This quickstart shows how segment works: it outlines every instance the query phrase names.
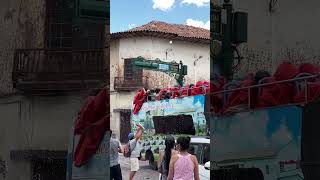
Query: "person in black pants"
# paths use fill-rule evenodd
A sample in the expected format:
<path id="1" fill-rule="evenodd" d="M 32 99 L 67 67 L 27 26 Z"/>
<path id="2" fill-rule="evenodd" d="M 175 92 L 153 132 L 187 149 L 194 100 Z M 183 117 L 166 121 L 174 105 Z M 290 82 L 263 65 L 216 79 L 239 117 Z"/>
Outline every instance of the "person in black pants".
<path id="1" fill-rule="evenodd" d="M 123 149 L 119 140 L 113 137 L 112 136 L 112 132 L 110 129 L 110 180 L 122 180 L 122 175 L 121 168 L 119 162 L 119 153 L 123 153 Z"/>

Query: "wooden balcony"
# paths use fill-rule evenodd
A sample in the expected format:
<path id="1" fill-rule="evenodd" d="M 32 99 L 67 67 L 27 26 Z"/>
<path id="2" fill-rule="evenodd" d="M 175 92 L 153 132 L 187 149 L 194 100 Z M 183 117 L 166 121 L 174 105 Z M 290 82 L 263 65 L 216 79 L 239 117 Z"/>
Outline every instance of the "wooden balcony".
<path id="1" fill-rule="evenodd" d="M 114 90 L 119 91 L 134 91 L 144 87 L 148 87 L 148 77 L 132 78 L 116 77 L 114 79 Z"/>
<path id="2" fill-rule="evenodd" d="M 63 50 L 41 49 L 16 49 L 14 56 L 14 64 L 12 78 L 14 87 L 23 91 L 39 91 L 76 90 L 94 88 L 98 88 L 104 85 L 107 79 L 107 74 L 104 63 L 104 53 L 103 49 L 87 50 Z"/>

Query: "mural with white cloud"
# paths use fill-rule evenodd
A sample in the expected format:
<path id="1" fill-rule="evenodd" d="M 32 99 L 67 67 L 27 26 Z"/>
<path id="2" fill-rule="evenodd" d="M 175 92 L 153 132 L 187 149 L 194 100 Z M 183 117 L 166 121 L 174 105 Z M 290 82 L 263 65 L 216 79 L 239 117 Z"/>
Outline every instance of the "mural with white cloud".
<path id="1" fill-rule="evenodd" d="M 133 114 L 131 119 L 133 124 L 139 123 L 144 124 L 147 120 L 151 122 L 151 128 L 153 128 L 152 116 L 159 116 L 180 115 L 182 114 L 186 115 L 190 115 L 193 117 L 193 121 L 195 126 L 201 128 L 197 130 L 197 132 L 202 131 L 206 132 L 206 121 L 204 115 L 204 97 L 202 94 L 197 96 L 193 96 L 175 99 L 164 100 L 160 101 L 153 101 L 145 102 L 142 107 L 138 114 Z"/>
<path id="2" fill-rule="evenodd" d="M 207 131 L 207 127 L 206 120 L 204 114 L 204 102 L 205 98 L 202 94 L 197 96 L 193 96 L 176 99 L 172 99 L 159 101 L 153 101 L 145 102 L 140 110 L 137 114 L 132 114 L 131 119 L 132 127 L 132 131 L 135 132 L 136 128 L 135 124 L 140 123 L 145 127 L 144 144 L 144 150 L 150 149 L 156 153 L 164 148 L 164 135 L 155 134 L 154 127 L 153 116 L 164 116 L 187 115 L 191 115 L 196 133 L 196 135 L 206 135 Z"/>

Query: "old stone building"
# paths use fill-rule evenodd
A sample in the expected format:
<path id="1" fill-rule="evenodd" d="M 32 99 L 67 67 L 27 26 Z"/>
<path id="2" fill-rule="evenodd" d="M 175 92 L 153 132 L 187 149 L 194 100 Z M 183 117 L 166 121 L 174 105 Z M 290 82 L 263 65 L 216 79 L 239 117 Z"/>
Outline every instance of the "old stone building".
<path id="1" fill-rule="evenodd" d="M 164 73 L 147 70 L 143 70 L 133 71 L 130 65 L 130 58 L 141 57 L 152 60 L 159 59 L 163 61 L 172 61 L 181 62 L 188 66 L 188 74 L 186 78 L 185 84 L 194 83 L 199 80 L 209 80 L 210 76 L 210 68 L 209 64 L 210 54 L 210 34 L 209 30 L 184 25 L 172 24 L 157 21 L 153 21 L 125 32 L 120 32 L 111 34 L 110 49 L 110 61 L 111 115 L 111 128 L 120 139 L 125 143 L 127 135 L 130 130 L 130 111 L 134 95 L 137 90 L 143 87 L 154 88 L 173 87 L 176 83 L 175 79 Z"/>
<path id="2" fill-rule="evenodd" d="M 106 65 L 109 60 L 109 50 L 106 41 L 106 36 L 109 32 L 107 13 L 104 21 L 81 21 L 72 15 L 75 9 L 71 0 L 12 0 L 12 1 L 0 1 L 0 120 L 0 180 L 52 179 L 57 180 L 65 179 L 66 171 L 66 154 L 71 126 L 85 98 L 92 89 L 102 88 L 107 82 L 108 69 Z"/>
<path id="3" fill-rule="evenodd" d="M 320 26 L 316 23 L 316 19 L 320 14 L 318 10 L 319 1 L 313 0 L 307 2 L 296 0 L 283 0 L 279 1 L 275 0 L 260 0 L 256 1 L 248 0 L 232 0 L 235 11 L 243 11 L 248 13 L 248 42 L 239 46 L 240 53 L 244 58 L 241 62 L 236 74 L 236 75 L 241 76 L 248 72 L 255 72 L 262 69 L 273 72 L 278 65 L 284 60 L 297 64 L 305 62 L 311 62 L 319 64 L 320 55 L 319 46 L 320 39 L 317 33 L 320 29 Z M 212 3 L 222 4 L 223 0 L 216 0 Z"/>

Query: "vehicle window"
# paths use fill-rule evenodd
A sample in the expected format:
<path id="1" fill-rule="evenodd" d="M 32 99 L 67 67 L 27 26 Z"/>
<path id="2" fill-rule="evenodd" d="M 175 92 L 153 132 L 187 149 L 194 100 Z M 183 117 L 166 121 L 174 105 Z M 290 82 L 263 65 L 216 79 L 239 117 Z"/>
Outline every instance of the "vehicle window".
<path id="1" fill-rule="evenodd" d="M 209 162 L 210 160 L 210 144 L 204 144 L 203 147 L 203 163 Z"/>
<path id="2" fill-rule="evenodd" d="M 196 156 L 198 161 L 199 161 L 200 164 L 201 160 L 201 152 L 200 145 L 198 144 L 190 144 L 189 151 L 189 153 Z"/>

